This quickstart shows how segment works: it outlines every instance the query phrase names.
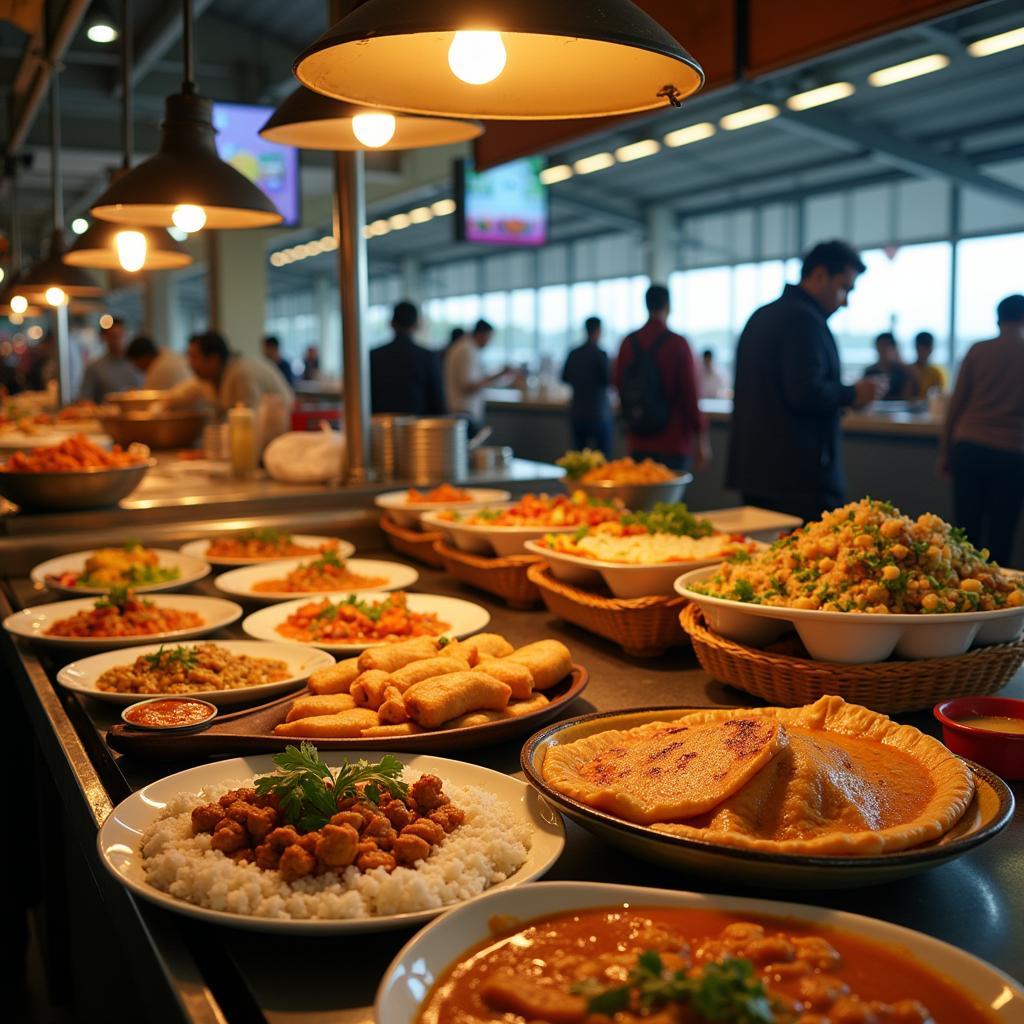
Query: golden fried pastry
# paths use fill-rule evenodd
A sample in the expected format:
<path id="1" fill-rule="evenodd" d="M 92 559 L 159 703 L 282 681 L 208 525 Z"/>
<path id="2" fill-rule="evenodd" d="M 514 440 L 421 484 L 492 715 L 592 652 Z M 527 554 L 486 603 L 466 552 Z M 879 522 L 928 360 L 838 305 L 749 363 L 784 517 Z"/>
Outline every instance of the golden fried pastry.
<path id="1" fill-rule="evenodd" d="M 480 633 L 460 641 L 454 641 L 443 650 L 446 654 L 450 652 L 457 653 L 467 658 L 474 668 L 478 662 L 484 658 L 502 658 L 512 653 L 514 649 L 511 643 L 501 635 L 492 633 Z"/>
<path id="2" fill-rule="evenodd" d="M 429 636 L 420 636 L 411 639 L 371 648 L 363 652 L 358 659 L 360 671 L 378 670 L 391 673 L 415 661 L 435 656 L 438 649 L 438 638 Z"/>
<path id="3" fill-rule="evenodd" d="M 544 693 L 536 692 L 526 699 L 511 701 L 503 713 L 505 717 L 517 717 L 535 711 L 551 702 Z"/>
<path id="4" fill-rule="evenodd" d="M 275 734 L 292 737 L 317 738 L 341 738 L 356 737 L 362 735 L 362 730 L 380 724 L 376 711 L 357 707 L 335 714 L 311 717 L 279 724 L 275 728 Z"/>
<path id="5" fill-rule="evenodd" d="M 381 724 L 400 724 L 407 721 L 409 717 L 402 692 L 393 686 L 388 686 L 385 691 L 383 701 L 378 709 L 378 716 Z"/>
<path id="6" fill-rule="evenodd" d="M 483 672 L 472 670 L 427 679 L 415 685 L 405 692 L 405 704 L 411 718 L 426 728 L 435 728 L 452 719 L 473 710 L 501 710 L 507 706 L 511 693 L 508 685 Z"/>
<path id="7" fill-rule="evenodd" d="M 302 696 L 296 698 L 288 712 L 285 722 L 289 722 L 299 719 L 324 715 L 332 715 L 346 711 L 355 707 L 354 699 L 348 694 L 324 694 L 320 695 Z"/>
<path id="8" fill-rule="evenodd" d="M 532 695 L 534 684 L 532 674 L 526 665 L 503 658 L 484 658 L 479 663 L 476 670 L 483 671 L 511 687 L 512 699 L 524 699 Z"/>
<path id="9" fill-rule="evenodd" d="M 416 683 L 433 676 L 468 670 L 470 666 L 469 661 L 465 658 L 456 654 L 449 654 L 446 647 L 444 651 L 440 656 L 413 662 L 397 670 L 391 674 L 392 684 L 403 692 L 411 686 Z"/>
<path id="10" fill-rule="evenodd" d="M 369 670 L 362 673 L 352 684 L 350 692 L 357 706 L 376 710 L 384 699 L 384 691 L 391 683 L 391 676 L 388 672 L 380 670 Z"/>
<path id="11" fill-rule="evenodd" d="M 363 729 L 361 736 L 369 738 L 380 737 L 392 737 L 418 734 L 426 731 L 414 722 L 408 721 L 400 724 L 384 724 Z"/>
<path id="12" fill-rule="evenodd" d="M 558 640 L 546 639 L 529 644 L 516 650 L 507 656 L 505 660 L 525 665 L 530 671 L 533 678 L 533 688 L 537 690 L 545 690 L 555 685 L 571 672 L 572 666 L 571 656 L 567 647 Z"/>
<path id="13" fill-rule="evenodd" d="M 358 666 L 358 658 L 351 658 L 339 662 L 323 669 L 318 670 L 312 673 L 308 682 L 308 688 L 312 694 L 322 694 L 348 693 L 352 682 L 357 678 L 360 673 Z"/>

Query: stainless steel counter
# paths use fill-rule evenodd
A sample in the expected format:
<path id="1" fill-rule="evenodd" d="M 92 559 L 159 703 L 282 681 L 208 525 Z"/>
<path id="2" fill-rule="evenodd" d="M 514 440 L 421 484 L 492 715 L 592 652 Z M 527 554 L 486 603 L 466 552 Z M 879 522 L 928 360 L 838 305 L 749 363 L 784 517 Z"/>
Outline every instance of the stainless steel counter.
<path id="1" fill-rule="evenodd" d="M 295 938 L 286 942 L 259 934 L 200 925 L 135 900 L 100 868 L 95 850 L 95 830 L 119 799 L 148 782 L 187 765 L 134 763 L 109 751 L 102 736 L 112 716 L 101 706 L 56 689 L 51 681 L 60 661 L 6 637 L 1 642 L 9 683 L 20 696 L 45 768 L 46 782 L 61 808 L 61 852 L 78 867 L 68 870 L 77 882 L 66 890 L 48 878 L 75 942 L 79 968 L 72 987 L 77 1019 L 106 1021 L 271 1022 L 278 1024 L 370 1024 L 374 989 L 389 961 L 411 933 L 399 932 L 344 938 Z M 825 893 L 758 890 L 755 895 L 815 903 L 874 916 L 918 929 L 964 948 L 1019 976 L 1021 951 L 1024 947 L 1024 813 L 1018 804 L 1017 817 L 1002 835 L 959 860 L 912 879 L 866 889 Z M 708 678 L 687 648 L 650 661 L 625 658 L 615 646 L 552 618 L 544 611 L 513 612 L 481 595 L 464 590 L 443 573 L 422 569 L 418 590 L 470 597 L 491 609 L 493 628 L 520 644 L 546 635 L 561 638 L 591 673 L 590 687 L 565 715 L 630 707 L 743 705 L 757 702 Z M 570 822 L 566 850 L 548 877 L 555 879 L 608 880 L 716 892 L 740 891 L 737 886 L 659 868 L 612 850 Z M 471 753 L 464 759 L 518 776 L 519 741 Z M 0 611 L 45 599 L 23 577 L 7 579 Z M 362 552 L 371 552 L 381 539 L 367 522 L 353 538 Z M 937 730 L 929 713 L 899 717 L 934 734 Z M 1024 696 L 1024 673 L 1004 692 Z M 1019 801 L 1024 795 L 1024 785 L 1013 784 Z M 212 583 L 205 580 L 199 591 L 211 594 Z M 65 538 L 65 551 L 77 546 L 74 538 Z M 54 815 L 47 813 L 43 821 L 52 829 Z"/>

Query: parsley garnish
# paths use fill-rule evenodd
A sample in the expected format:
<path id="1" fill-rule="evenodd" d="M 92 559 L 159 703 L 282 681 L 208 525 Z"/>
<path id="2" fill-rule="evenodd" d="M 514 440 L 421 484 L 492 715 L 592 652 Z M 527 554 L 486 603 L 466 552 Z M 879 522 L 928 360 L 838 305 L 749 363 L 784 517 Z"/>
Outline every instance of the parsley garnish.
<path id="1" fill-rule="evenodd" d="M 162 644 L 157 652 L 142 656 L 153 668 L 170 668 L 178 666 L 185 670 L 193 668 L 198 664 L 199 658 L 195 648 L 182 645 L 166 650 Z"/>
<path id="2" fill-rule="evenodd" d="M 652 510 L 628 513 L 622 516 L 621 522 L 624 526 L 640 525 L 646 528 L 649 533 L 665 533 L 696 538 L 709 536 L 715 531 L 712 523 L 706 519 L 699 519 L 690 512 L 685 503 L 662 503 L 656 504 Z"/>
<path id="3" fill-rule="evenodd" d="M 739 601 L 749 603 L 755 601 L 755 593 L 754 588 L 751 582 L 743 579 L 734 580 L 733 590 L 733 594 Z"/>
<path id="4" fill-rule="evenodd" d="M 105 595 L 96 601 L 94 607 L 100 609 L 109 607 L 121 609 L 131 603 L 137 603 L 147 606 L 152 605 L 151 601 L 139 601 L 130 587 L 123 585 L 112 586 Z"/>
<path id="5" fill-rule="evenodd" d="M 321 758 L 316 747 L 308 741 L 302 741 L 299 748 L 289 744 L 283 752 L 272 759 L 279 769 L 273 774 L 260 777 L 255 782 L 256 793 L 261 796 L 277 794 L 285 819 L 305 832 L 321 828 L 338 812 L 338 801 L 356 796 L 378 805 L 384 793 L 396 798 L 405 797 L 409 787 L 401 780 L 404 765 L 394 757 L 386 754 L 377 764 L 361 760 L 353 764 L 346 760 L 336 775 Z"/>

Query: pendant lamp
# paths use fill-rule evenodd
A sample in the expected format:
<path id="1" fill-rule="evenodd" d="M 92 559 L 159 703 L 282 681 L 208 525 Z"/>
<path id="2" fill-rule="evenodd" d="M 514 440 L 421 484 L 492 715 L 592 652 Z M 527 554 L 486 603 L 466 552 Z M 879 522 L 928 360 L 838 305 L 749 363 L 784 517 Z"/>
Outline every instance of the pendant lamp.
<path id="1" fill-rule="evenodd" d="M 94 220 L 64 256 L 64 263 L 74 266 L 127 271 L 173 269 L 189 265 L 193 259 L 163 228 L 127 227 L 107 221 Z M 122 84 L 122 167 L 111 173 L 111 184 L 130 171 L 133 152 L 133 125 L 131 75 L 133 38 L 131 0 L 123 0 L 121 28 Z"/>
<path id="2" fill-rule="evenodd" d="M 704 76 L 700 65 L 667 31 L 629 0 L 364 0 L 301 54 L 293 68 L 299 81 L 312 90 L 353 103 L 436 116 L 520 120 L 581 118 L 634 113 L 678 104 L 701 87 Z"/>
<path id="3" fill-rule="evenodd" d="M 304 149 L 337 151 L 366 150 L 402 150 L 444 145 L 471 140 L 482 134 L 483 126 L 476 121 L 413 115 L 365 107 L 333 99 L 300 86 L 283 101 L 259 132 L 268 141 Z"/>
<path id="4" fill-rule="evenodd" d="M 65 250 L 63 227 L 64 216 L 61 171 L 60 103 L 59 88 L 59 72 L 54 68 L 50 83 L 51 151 L 51 174 L 53 225 L 46 257 L 31 267 L 20 282 L 23 293 L 30 302 L 43 302 L 54 307 L 66 305 L 69 298 L 97 297 L 103 294 L 103 289 L 91 275 L 79 268 L 67 265 L 62 261 Z"/>
<path id="5" fill-rule="evenodd" d="M 184 80 L 181 93 L 166 97 L 159 152 L 113 182 L 92 208 L 92 214 L 100 219 L 133 226 L 158 227 L 176 226 L 190 234 L 205 227 L 231 229 L 266 227 L 280 223 L 283 218 L 266 195 L 246 177 L 220 158 L 216 150 L 211 101 L 195 92 L 193 24 L 191 0 L 183 0 Z"/>

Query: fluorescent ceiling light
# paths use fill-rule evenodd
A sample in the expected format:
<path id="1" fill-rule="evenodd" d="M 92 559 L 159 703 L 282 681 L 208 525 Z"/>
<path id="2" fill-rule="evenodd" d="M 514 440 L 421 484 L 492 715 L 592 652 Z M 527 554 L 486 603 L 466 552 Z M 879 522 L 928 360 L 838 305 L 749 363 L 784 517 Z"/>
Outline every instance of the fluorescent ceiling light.
<path id="1" fill-rule="evenodd" d="M 630 162 L 657 154 L 662 147 L 655 139 L 645 139 L 621 147 L 615 150 L 615 157 L 620 162 Z"/>
<path id="2" fill-rule="evenodd" d="M 71 222 L 71 230 L 76 235 L 83 235 L 89 226 L 89 222 L 86 218 L 78 217 Z"/>
<path id="3" fill-rule="evenodd" d="M 540 172 L 539 179 L 543 185 L 548 186 L 570 179 L 574 173 L 571 167 L 566 164 L 560 164 L 547 167 Z"/>
<path id="4" fill-rule="evenodd" d="M 275 267 L 280 267 L 284 265 L 286 261 L 282 253 L 278 252 L 273 252 L 270 257 L 270 264 Z"/>
<path id="5" fill-rule="evenodd" d="M 609 168 L 615 164 L 615 157 L 609 152 L 601 152 L 578 160 L 573 165 L 574 169 L 577 174 L 583 175 Z"/>
<path id="6" fill-rule="evenodd" d="M 792 95 L 786 101 L 786 106 L 795 111 L 802 111 L 847 98 L 855 92 L 854 84 L 847 82 L 837 82 Z"/>
<path id="7" fill-rule="evenodd" d="M 729 131 L 736 130 L 768 121 L 778 116 L 780 112 L 776 105 L 769 103 L 765 103 L 733 112 L 722 117 L 719 122 L 720 126 L 725 130 Z"/>
<path id="8" fill-rule="evenodd" d="M 974 41 L 967 46 L 967 52 L 973 57 L 981 57 L 986 56 L 1024 45 L 1024 26 L 995 35 Z"/>
<path id="9" fill-rule="evenodd" d="M 112 25 L 103 20 L 99 20 L 93 22 L 87 29 L 86 34 L 88 39 L 95 43 L 105 45 L 114 42 L 118 37 L 117 29 Z"/>
<path id="10" fill-rule="evenodd" d="M 388 223 L 393 230 L 402 230 L 410 226 L 411 221 L 408 215 L 404 213 L 398 213 L 388 218 Z"/>
<path id="11" fill-rule="evenodd" d="M 433 219 L 434 214 L 429 207 L 423 206 L 409 211 L 409 219 L 414 224 L 418 224 L 425 223 Z"/>
<path id="12" fill-rule="evenodd" d="M 386 219 L 380 219 L 373 222 L 370 226 L 376 236 L 381 236 L 390 233 L 391 227 Z"/>
<path id="13" fill-rule="evenodd" d="M 446 216 L 455 212 L 456 208 L 456 204 L 453 199 L 449 198 L 434 202 L 430 207 L 435 216 Z"/>
<path id="14" fill-rule="evenodd" d="M 944 69 L 950 62 L 949 57 L 943 54 L 933 54 L 895 65 L 877 70 L 868 75 L 868 83 L 874 87 L 884 87 L 940 70 Z"/>
<path id="15" fill-rule="evenodd" d="M 663 137 L 663 141 L 666 146 L 674 148 L 683 146 L 712 137 L 716 132 L 715 124 L 708 122 L 700 122 L 670 132 Z"/>

